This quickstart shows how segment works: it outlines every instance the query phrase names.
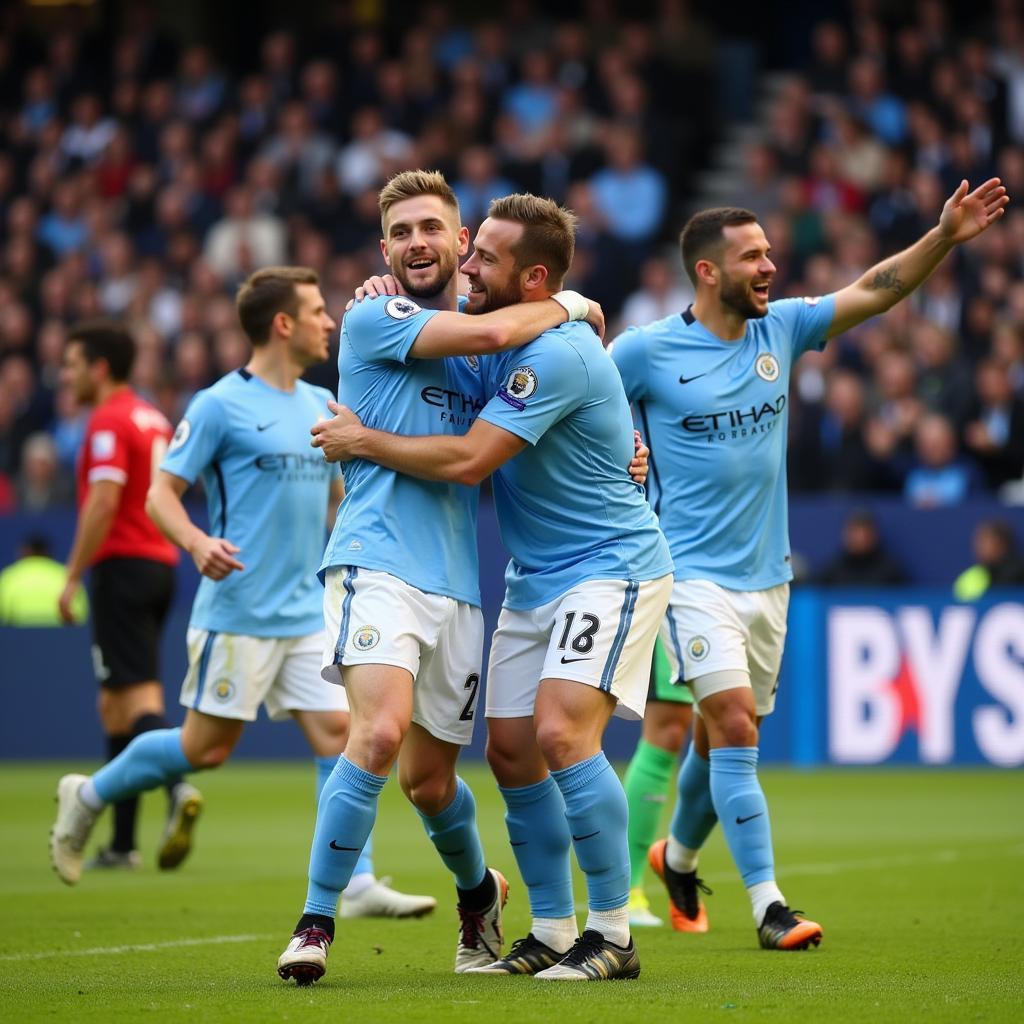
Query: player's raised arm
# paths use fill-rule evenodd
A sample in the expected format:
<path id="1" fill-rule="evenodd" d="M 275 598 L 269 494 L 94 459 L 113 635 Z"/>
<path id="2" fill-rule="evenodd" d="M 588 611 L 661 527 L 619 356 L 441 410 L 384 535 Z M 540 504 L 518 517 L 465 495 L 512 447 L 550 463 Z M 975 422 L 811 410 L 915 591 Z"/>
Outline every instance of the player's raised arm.
<path id="1" fill-rule="evenodd" d="M 965 179 L 944 205 L 938 225 L 907 249 L 873 266 L 858 281 L 835 293 L 835 315 L 827 336 L 833 337 L 876 315 L 885 312 L 924 282 L 954 246 L 972 240 L 1002 216 L 1010 200 L 999 178 L 992 178 L 971 192 Z"/>
<path id="2" fill-rule="evenodd" d="M 215 580 L 221 580 L 236 570 L 244 570 L 244 565 L 234 557 L 241 550 L 226 539 L 211 537 L 193 523 L 181 499 L 189 484 L 187 480 L 161 469 L 150 486 L 146 500 L 146 512 L 166 537 L 191 555 L 200 574 Z"/>

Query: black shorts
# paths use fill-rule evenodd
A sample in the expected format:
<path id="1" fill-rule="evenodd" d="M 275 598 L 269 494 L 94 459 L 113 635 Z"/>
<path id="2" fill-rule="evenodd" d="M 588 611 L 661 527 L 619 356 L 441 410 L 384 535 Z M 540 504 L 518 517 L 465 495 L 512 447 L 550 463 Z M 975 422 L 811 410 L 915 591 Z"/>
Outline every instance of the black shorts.
<path id="1" fill-rule="evenodd" d="M 118 689 L 146 681 L 159 679 L 159 646 L 161 632 L 173 599 L 175 580 L 175 567 L 156 561 L 138 558 L 110 558 L 97 563 L 91 570 L 91 611 L 94 668 L 100 687 Z"/>

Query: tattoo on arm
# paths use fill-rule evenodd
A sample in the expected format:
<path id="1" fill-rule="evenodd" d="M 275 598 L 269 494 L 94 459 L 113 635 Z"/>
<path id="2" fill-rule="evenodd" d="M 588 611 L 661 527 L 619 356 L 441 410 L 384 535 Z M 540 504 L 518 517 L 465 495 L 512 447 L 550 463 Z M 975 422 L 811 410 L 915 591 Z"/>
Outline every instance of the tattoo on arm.
<path id="1" fill-rule="evenodd" d="M 905 283 L 898 276 L 898 264 L 894 263 L 878 270 L 869 286 L 871 290 L 889 290 L 895 293 L 898 297 L 902 297 L 906 291 Z"/>

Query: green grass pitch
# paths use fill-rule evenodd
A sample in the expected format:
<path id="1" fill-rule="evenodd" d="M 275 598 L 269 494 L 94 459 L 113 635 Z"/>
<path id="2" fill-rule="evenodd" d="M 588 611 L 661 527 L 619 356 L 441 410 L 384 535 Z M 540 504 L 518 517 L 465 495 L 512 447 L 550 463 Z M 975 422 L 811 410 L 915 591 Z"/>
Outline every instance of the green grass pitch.
<path id="1" fill-rule="evenodd" d="M 717 833 L 703 856 L 702 872 L 715 891 L 708 901 L 711 930 L 706 936 L 676 935 L 667 928 L 636 932 L 643 972 L 638 982 L 562 985 L 515 979 L 459 977 L 451 972 L 456 936 L 453 887 L 393 779 L 386 789 L 376 833 L 377 868 L 407 891 L 437 894 L 441 903 L 434 915 L 419 921 L 341 921 L 325 979 L 310 990 L 279 981 L 274 964 L 301 909 L 314 808 L 312 764 L 238 762 L 198 779 L 208 801 L 191 860 L 177 873 L 160 874 L 151 863 L 165 805 L 162 792 L 145 797 L 142 835 L 147 866 L 135 873 L 88 874 L 74 890 L 62 886 L 50 870 L 45 847 L 56 779 L 71 766 L 7 764 L 0 767 L 0 1020 L 81 1022 L 444 1021 L 556 1022 L 795 1021 L 1019 1021 L 1024 1019 L 1024 775 L 1006 771 L 767 771 L 763 774 L 772 810 L 780 882 L 791 903 L 822 923 L 826 935 L 820 949 L 790 954 L 759 950 L 744 893 Z M 490 861 L 511 880 L 505 927 L 510 940 L 525 934 L 530 915 L 504 831 L 500 799 L 483 765 L 466 764 L 464 773 L 477 795 L 480 825 Z M 656 880 L 648 880 L 653 909 L 664 912 L 664 896 Z M 585 901 L 581 884 L 576 890 L 582 924 Z"/>

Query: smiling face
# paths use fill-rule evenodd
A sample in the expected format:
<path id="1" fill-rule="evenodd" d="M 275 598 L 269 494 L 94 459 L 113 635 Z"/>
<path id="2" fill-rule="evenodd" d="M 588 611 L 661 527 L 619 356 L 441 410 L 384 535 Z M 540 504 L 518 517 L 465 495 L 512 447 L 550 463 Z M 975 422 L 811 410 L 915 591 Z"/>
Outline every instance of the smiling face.
<path id="1" fill-rule="evenodd" d="M 762 318 L 768 311 L 770 285 L 777 269 L 769 258 L 770 247 L 761 225 L 754 223 L 727 226 L 722 229 L 723 243 L 717 260 L 701 260 L 698 264 L 706 262 L 717 269 L 716 279 L 721 304 L 744 318 Z"/>
<path id="2" fill-rule="evenodd" d="M 476 314 L 486 313 L 522 301 L 522 294 L 520 283 L 522 270 L 515 255 L 515 247 L 522 237 L 524 229 L 522 224 L 500 219 L 488 218 L 482 223 L 474 241 L 474 252 L 461 268 L 470 282 L 469 301 L 465 312 Z"/>
<path id="3" fill-rule="evenodd" d="M 385 235 L 381 242 L 382 253 L 390 269 L 408 295 L 419 298 L 434 298 L 446 288 L 456 271 L 459 257 L 466 253 L 468 246 L 468 229 L 460 226 L 457 210 L 435 195 L 425 194 L 393 203 L 384 215 L 383 224 Z"/>

